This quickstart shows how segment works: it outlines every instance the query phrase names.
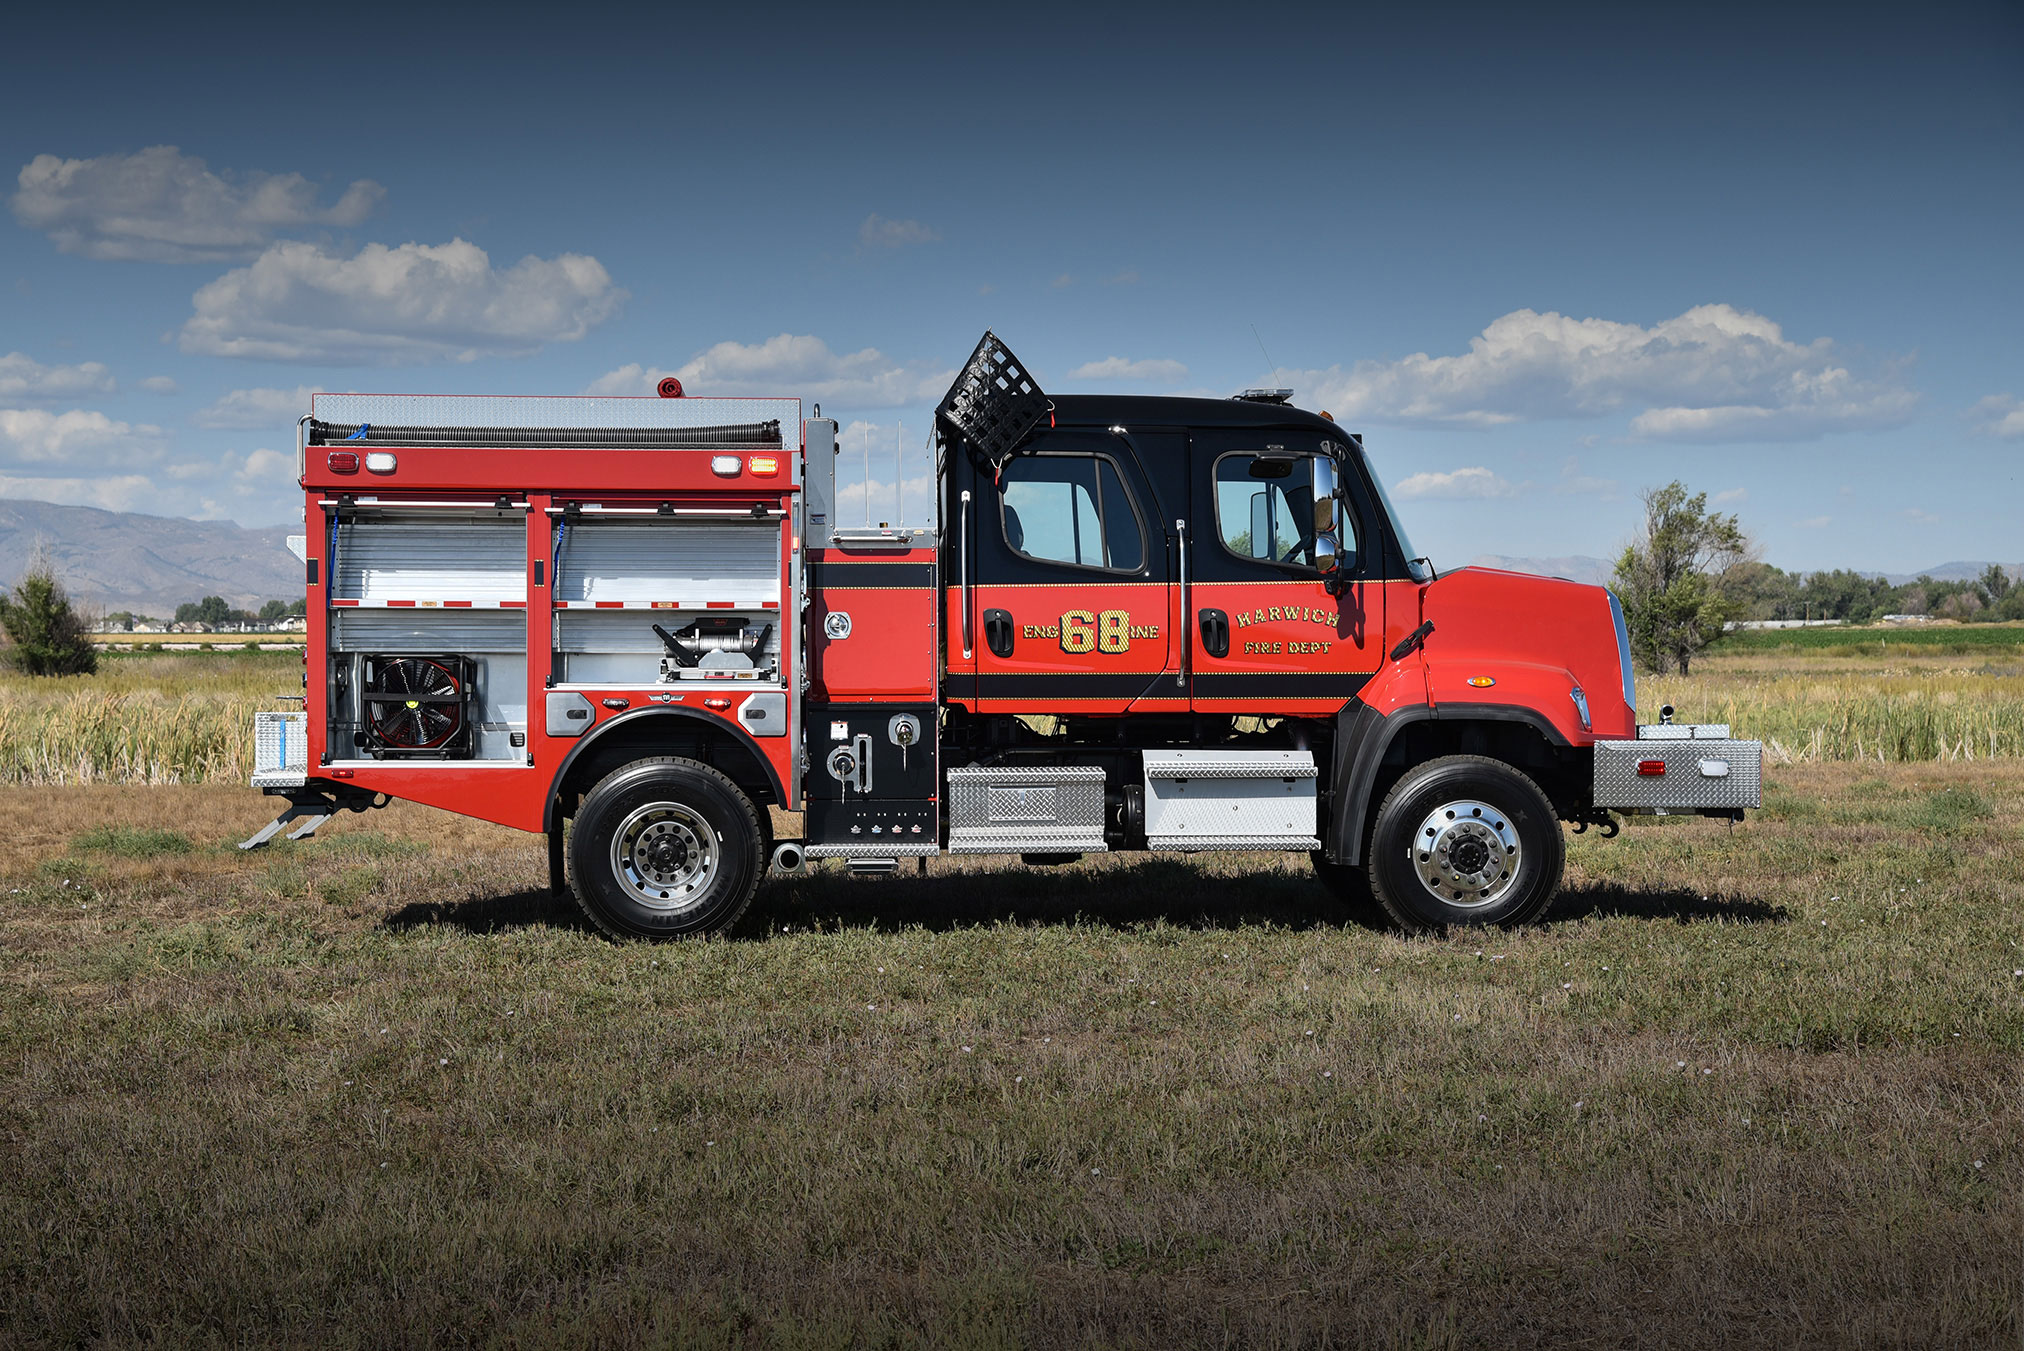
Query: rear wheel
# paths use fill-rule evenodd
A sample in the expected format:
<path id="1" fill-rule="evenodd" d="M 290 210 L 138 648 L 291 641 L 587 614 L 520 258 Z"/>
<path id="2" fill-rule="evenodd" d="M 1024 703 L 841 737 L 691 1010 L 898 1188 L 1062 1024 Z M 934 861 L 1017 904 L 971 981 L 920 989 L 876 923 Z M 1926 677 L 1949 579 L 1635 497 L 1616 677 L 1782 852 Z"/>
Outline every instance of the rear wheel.
<path id="1" fill-rule="evenodd" d="M 705 935 L 728 929 L 748 907 L 764 868 L 764 831 L 752 803 L 736 784 L 718 771 L 693 760 L 669 757 L 636 761 L 611 773 L 594 787 L 575 818 L 568 849 L 570 886 L 583 911 L 604 931 L 618 937 L 673 938 Z"/>
<path id="2" fill-rule="evenodd" d="M 1450 926 L 1514 926 L 1536 919 L 1546 908 L 1558 887 L 1564 863 L 1564 841 L 1549 800 L 1530 778 L 1504 762 L 1476 756 L 1451 756 L 1433 760 L 1408 772 L 1386 796 L 1374 827 L 1369 855 L 1371 892 L 1396 922 L 1413 931 L 1435 931 Z"/>

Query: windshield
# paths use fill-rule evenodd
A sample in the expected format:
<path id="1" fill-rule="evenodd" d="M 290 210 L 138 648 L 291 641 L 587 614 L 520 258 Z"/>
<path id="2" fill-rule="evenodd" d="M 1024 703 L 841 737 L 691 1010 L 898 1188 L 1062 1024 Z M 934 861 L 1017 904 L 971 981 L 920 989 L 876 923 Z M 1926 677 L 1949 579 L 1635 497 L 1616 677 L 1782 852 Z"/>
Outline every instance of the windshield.
<path id="1" fill-rule="evenodd" d="M 1412 544 L 1381 477 L 1365 452 L 1364 461 L 1379 501 L 1398 547 L 1407 560 L 1406 566 L 1413 580 L 1423 582 L 1431 580 L 1433 573 L 1430 564 L 1422 559 Z"/>

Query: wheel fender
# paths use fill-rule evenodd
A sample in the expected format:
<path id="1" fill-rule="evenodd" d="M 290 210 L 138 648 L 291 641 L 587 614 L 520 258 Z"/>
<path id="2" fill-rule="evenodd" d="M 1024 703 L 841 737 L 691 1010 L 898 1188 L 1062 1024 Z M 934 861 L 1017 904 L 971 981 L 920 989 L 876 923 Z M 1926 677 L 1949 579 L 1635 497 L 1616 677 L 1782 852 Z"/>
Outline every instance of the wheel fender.
<path id="1" fill-rule="evenodd" d="M 694 726 L 710 734 L 725 737 L 747 750 L 763 772 L 777 800 L 783 802 L 787 800 L 779 775 L 754 738 L 742 729 L 724 720 L 691 709 L 654 707 L 633 711 L 600 723 L 581 739 L 563 758 L 552 781 L 544 811 L 543 832 L 553 832 L 558 826 L 559 790 L 580 758 L 616 733 L 650 736 L 655 730 L 678 725 Z M 642 750 L 644 755 L 656 754 L 651 748 Z"/>
<path id="2" fill-rule="evenodd" d="M 1361 865 L 1365 826 L 1369 819 L 1378 773 L 1391 744 L 1406 727 L 1419 722 L 1519 722 L 1532 726 L 1553 745 L 1568 746 L 1569 739 L 1537 710 L 1521 706 L 1474 703 L 1437 706 L 1425 704 L 1408 705 L 1384 712 L 1368 704 L 1354 702 L 1338 716 L 1333 784 L 1337 785 L 1332 803 L 1325 851 L 1332 861 L 1352 865 Z"/>

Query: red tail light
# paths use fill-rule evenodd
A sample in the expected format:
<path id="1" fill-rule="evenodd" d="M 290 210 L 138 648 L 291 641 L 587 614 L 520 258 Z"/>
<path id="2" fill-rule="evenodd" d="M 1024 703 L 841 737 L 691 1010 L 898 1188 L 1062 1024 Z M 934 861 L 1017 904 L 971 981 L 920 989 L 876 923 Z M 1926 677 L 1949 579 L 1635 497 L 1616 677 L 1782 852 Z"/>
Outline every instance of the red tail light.
<path id="1" fill-rule="evenodd" d="M 1662 760 L 1651 759 L 1639 761 L 1637 771 L 1640 776 L 1662 776 L 1666 771 L 1666 763 Z"/>
<path id="2" fill-rule="evenodd" d="M 327 455 L 326 466 L 329 472 L 336 474 L 356 474 L 360 467 L 360 460 L 357 452 L 347 451 L 332 451 Z"/>
<path id="3" fill-rule="evenodd" d="M 761 477 L 773 476 L 778 473 L 779 463 L 778 458 L 773 456 L 751 456 L 747 462 L 748 468 L 753 475 Z"/>

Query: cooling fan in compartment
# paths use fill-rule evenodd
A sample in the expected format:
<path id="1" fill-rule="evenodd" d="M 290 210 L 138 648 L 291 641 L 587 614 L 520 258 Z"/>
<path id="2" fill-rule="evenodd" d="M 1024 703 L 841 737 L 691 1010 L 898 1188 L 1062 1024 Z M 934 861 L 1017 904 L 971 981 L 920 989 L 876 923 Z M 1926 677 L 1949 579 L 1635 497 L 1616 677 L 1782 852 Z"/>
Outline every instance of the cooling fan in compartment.
<path id="1" fill-rule="evenodd" d="M 470 755 L 469 707 L 472 696 L 472 664 L 465 657 L 380 656 L 366 659 L 359 696 L 365 723 L 364 739 L 378 755 L 457 757 Z"/>

